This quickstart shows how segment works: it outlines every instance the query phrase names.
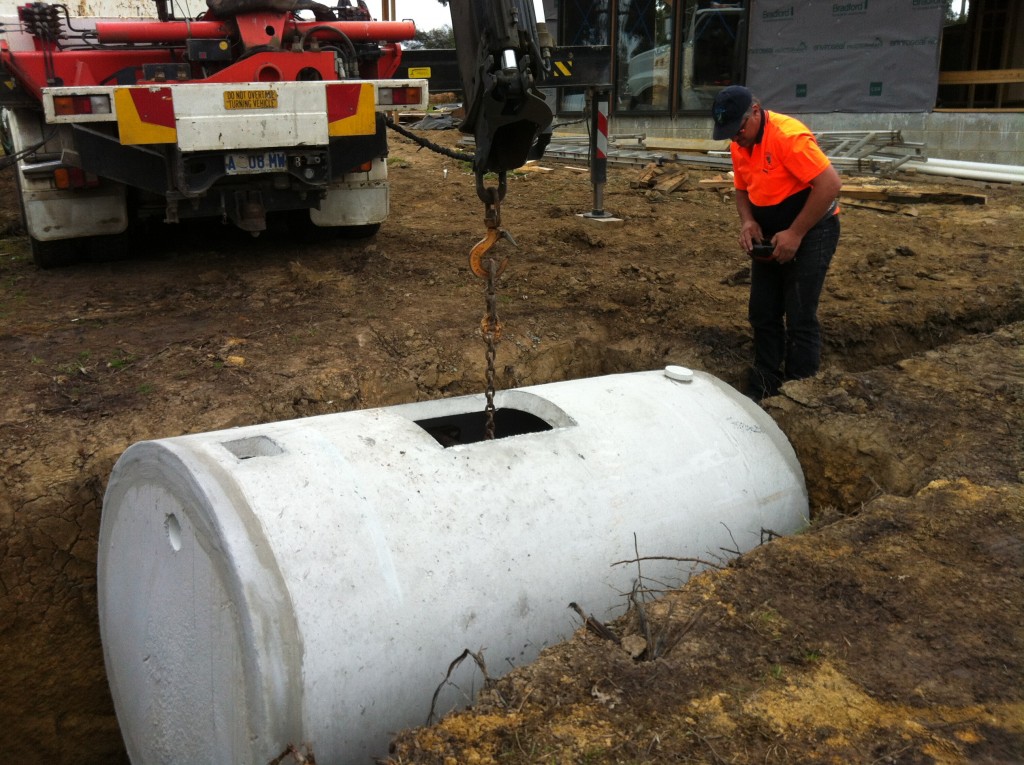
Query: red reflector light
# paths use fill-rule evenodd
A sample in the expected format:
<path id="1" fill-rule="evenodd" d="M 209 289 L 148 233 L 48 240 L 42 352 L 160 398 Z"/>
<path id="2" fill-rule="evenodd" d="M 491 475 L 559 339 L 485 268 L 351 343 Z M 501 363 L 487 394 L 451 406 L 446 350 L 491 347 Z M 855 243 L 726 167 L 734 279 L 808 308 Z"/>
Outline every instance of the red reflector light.
<path id="1" fill-rule="evenodd" d="M 55 96 L 53 100 L 55 115 L 63 116 L 87 113 L 91 113 L 91 103 L 88 98 L 69 96 Z"/>
<path id="2" fill-rule="evenodd" d="M 412 105 L 421 103 L 422 89 L 418 87 L 392 88 L 383 87 L 379 89 L 378 93 L 379 105 Z"/>

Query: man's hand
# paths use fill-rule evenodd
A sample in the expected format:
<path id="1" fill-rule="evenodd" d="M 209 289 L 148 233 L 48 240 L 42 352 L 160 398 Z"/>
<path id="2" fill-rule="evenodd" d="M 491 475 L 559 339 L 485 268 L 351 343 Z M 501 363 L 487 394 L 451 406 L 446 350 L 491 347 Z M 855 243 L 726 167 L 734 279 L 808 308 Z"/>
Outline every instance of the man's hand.
<path id="1" fill-rule="evenodd" d="M 762 230 L 758 223 L 751 218 L 744 221 L 741 227 L 739 242 L 745 253 L 749 254 L 753 249 L 754 242 L 763 242 L 763 235 Z"/>
<path id="2" fill-rule="evenodd" d="M 773 237 L 772 242 L 775 246 L 775 259 L 778 263 L 783 264 L 792 260 L 796 255 L 802 241 L 802 237 L 790 229 L 786 229 L 778 233 Z"/>
<path id="3" fill-rule="evenodd" d="M 811 191 L 803 208 L 789 228 L 776 234 L 771 241 L 776 245 L 775 252 L 777 262 L 786 263 L 794 258 L 807 231 L 820 221 L 829 209 L 841 190 L 842 182 L 840 176 L 830 164 L 820 174 L 810 181 Z"/>

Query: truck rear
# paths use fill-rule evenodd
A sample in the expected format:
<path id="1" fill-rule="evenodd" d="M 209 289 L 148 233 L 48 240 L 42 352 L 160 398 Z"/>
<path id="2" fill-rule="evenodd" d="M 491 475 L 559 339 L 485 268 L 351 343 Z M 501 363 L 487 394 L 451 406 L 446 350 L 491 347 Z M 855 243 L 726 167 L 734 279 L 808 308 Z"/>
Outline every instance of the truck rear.
<path id="1" fill-rule="evenodd" d="M 372 235 L 389 214 L 385 113 L 426 108 L 427 86 L 423 80 L 391 79 L 401 60 L 401 42 L 415 36 L 413 22 L 374 22 L 362 0 L 329 8 L 309 0 L 208 0 L 209 7 L 196 18 L 176 18 L 163 0 L 157 0 L 155 18 L 71 18 L 66 5 L 32 3 L 18 7 L 16 19 L 6 18 L 0 43 L 0 91 L 5 149 L 14 163 L 24 222 L 36 262 L 45 268 L 72 262 L 91 252 L 109 253 L 121 244 L 132 222 L 153 217 L 172 224 L 188 218 L 219 218 L 255 235 L 266 229 L 268 214 L 286 217 L 294 224 L 332 229 L 347 235 Z"/>

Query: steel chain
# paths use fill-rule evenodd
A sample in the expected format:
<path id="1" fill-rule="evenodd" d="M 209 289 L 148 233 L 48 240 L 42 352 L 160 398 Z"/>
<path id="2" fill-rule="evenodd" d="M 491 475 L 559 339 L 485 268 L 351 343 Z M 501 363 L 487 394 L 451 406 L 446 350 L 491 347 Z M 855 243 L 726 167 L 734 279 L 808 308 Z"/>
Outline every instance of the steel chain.
<path id="1" fill-rule="evenodd" d="M 497 289 L 498 279 L 507 264 L 507 259 L 500 259 L 491 252 L 499 240 L 504 238 L 515 244 L 514 240 L 501 227 L 500 203 L 506 192 L 506 173 L 499 173 L 497 187 L 484 187 L 483 173 L 477 172 L 477 194 L 485 206 L 484 220 L 487 232 L 484 238 L 471 249 L 470 266 L 474 274 L 486 280 L 485 299 L 485 314 L 481 322 L 481 331 L 486 344 L 485 412 L 484 440 L 492 440 L 496 437 L 495 416 L 495 369 L 496 347 L 501 335 L 501 328 L 497 313 Z"/>
<path id="2" fill-rule="evenodd" d="M 500 334 L 500 325 L 497 314 L 497 298 L 496 294 L 498 261 L 492 256 L 487 258 L 485 264 L 487 272 L 486 291 L 485 297 L 486 313 L 482 323 L 482 329 L 486 345 L 486 380 L 485 395 L 486 399 L 485 414 L 485 440 L 493 440 L 495 436 L 495 415 L 496 409 L 494 404 L 495 390 L 495 369 L 496 347 Z"/>

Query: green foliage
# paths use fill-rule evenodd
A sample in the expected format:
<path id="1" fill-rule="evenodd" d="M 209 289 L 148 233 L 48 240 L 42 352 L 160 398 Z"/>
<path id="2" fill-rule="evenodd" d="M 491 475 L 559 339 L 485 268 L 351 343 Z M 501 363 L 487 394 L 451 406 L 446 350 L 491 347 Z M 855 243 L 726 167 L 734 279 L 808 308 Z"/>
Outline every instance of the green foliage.
<path id="1" fill-rule="evenodd" d="M 455 47 L 454 34 L 451 25 L 445 25 L 436 29 L 430 30 L 417 30 L 414 39 L 422 44 L 424 48 L 431 49 L 450 49 Z"/>
<path id="2" fill-rule="evenodd" d="M 966 21 L 970 11 L 969 6 L 969 2 L 965 0 L 945 0 L 945 20 L 947 24 L 952 23 L 957 23 Z"/>

